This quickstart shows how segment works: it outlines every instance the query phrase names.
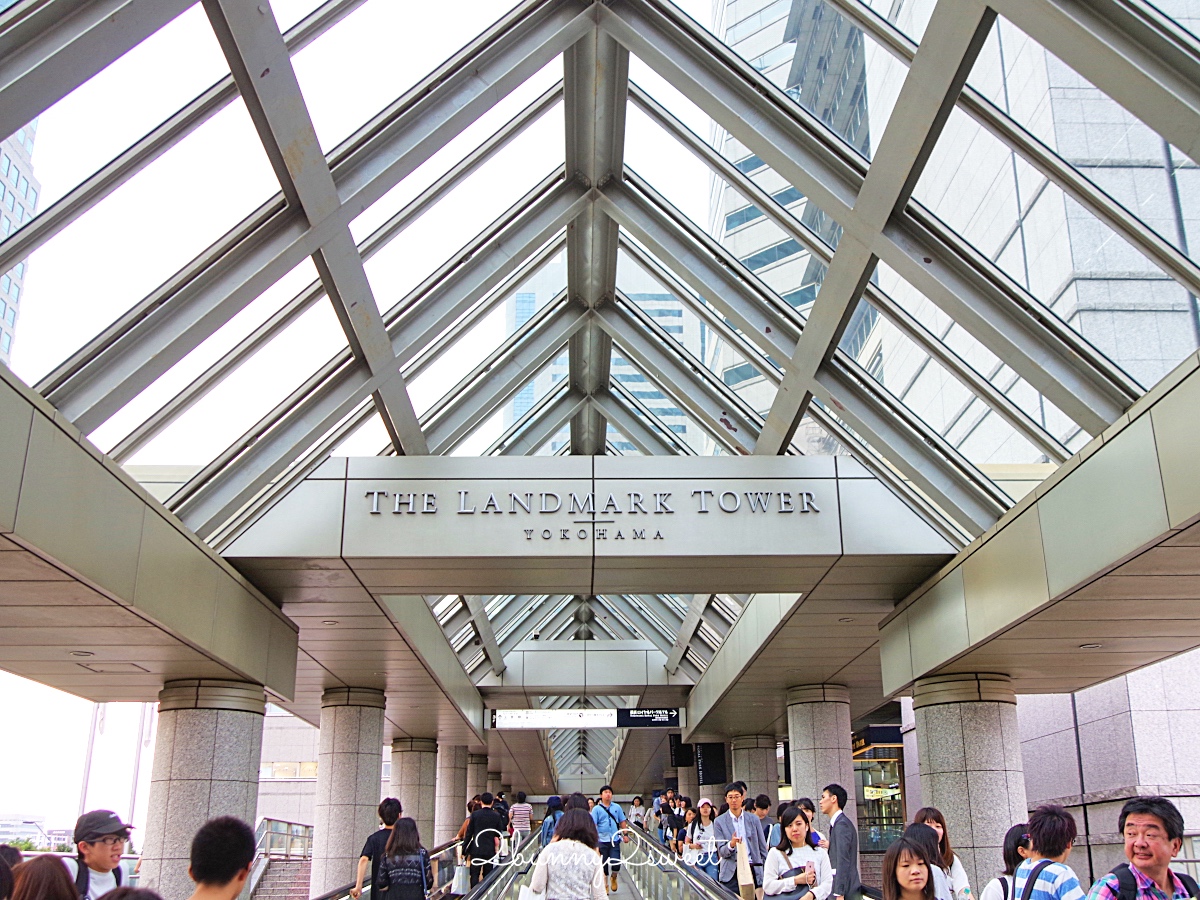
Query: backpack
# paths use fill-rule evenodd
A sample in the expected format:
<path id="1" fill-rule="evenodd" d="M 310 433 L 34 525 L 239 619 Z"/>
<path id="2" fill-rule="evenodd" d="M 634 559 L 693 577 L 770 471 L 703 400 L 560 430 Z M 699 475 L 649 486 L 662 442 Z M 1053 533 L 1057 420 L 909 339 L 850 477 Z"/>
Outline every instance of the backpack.
<path id="1" fill-rule="evenodd" d="M 75 886 L 78 894 L 81 900 L 87 900 L 87 896 L 90 882 L 90 870 L 81 858 L 76 857 L 77 871 L 75 879 Z M 113 871 L 115 880 L 117 887 L 122 886 L 122 871 L 119 864 Z"/>
<path id="2" fill-rule="evenodd" d="M 1108 873 L 1117 877 L 1119 886 L 1118 900 L 1136 900 L 1138 891 L 1136 879 L 1131 871 L 1128 863 L 1122 863 Z M 1200 896 L 1200 887 L 1190 875 L 1179 871 L 1172 872 L 1189 892 L 1189 896 L 1194 897 Z"/>

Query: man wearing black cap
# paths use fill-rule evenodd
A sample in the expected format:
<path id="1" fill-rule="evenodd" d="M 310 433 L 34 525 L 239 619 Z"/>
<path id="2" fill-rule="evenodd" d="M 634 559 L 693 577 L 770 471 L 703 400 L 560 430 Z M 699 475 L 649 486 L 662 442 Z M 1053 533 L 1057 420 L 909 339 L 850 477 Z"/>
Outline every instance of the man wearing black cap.
<path id="1" fill-rule="evenodd" d="M 79 817 L 73 835 L 78 854 L 77 858 L 64 858 L 63 861 L 74 881 L 81 900 L 96 900 L 122 884 L 120 861 L 132 826 L 123 823 L 117 814 L 109 810 L 93 810 Z"/>

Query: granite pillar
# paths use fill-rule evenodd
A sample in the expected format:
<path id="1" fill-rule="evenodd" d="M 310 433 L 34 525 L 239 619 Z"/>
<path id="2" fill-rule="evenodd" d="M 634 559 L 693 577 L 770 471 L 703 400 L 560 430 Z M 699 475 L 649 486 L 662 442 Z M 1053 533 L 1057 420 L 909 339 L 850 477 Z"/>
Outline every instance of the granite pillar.
<path id="1" fill-rule="evenodd" d="M 317 897 L 354 880 L 358 858 L 365 838 L 378 827 L 377 809 L 380 797 L 385 696 L 379 689 L 351 688 L 327 689 L 322 696 L 310 896 Z"/>
<path id="2" fill-rule="evenodd" d="M 437 743 L 434 739 L 405 738 L 393 740 L 391 747 L 391 793 L 401 801 L 404 816 L 412 817 L 416 823 L 423 843 L 431 841 L 434 834 L 436 777 L 437 765 Z M 433 843 L 426 843 L 429 848 L 433 848 Z"/>
<path id="3" fill-rule="evenodd" d="M 772 810 L 778 801 L 778 780 L 777 741 L 774 735 L 749 735 L 733 738 L 731 744 L 733 767 L 733 779 L 747 783 L 746 803 L 750 804 L 758 794 L 766 794 L 771 800 Z"/>
<path id="4" fill-rule="evenodd" d="M 487 792 L 496 795 L 501 789 L 501 783 L 502 773 L 494 771 L 487 771 Z"/>
<path id="5" fill-rule="evenodd" d="M 793 798 L 809 797 L 818 808 L 814 827 L 823 833 L 828 832 L 828 818 L 819 812 L 819 796 L 827 784 L 836 783 L 846 789 L 848 799 L 845 814 L 856 819 L 855 803 L 856 785 L 853 763 L 849 692 L 845 686 L 829 684 L 798 685 L 789 689 L 787 697 L 790 760 Z"/>
<path id="6" fill-rule="evenodd" d="M 488 759 L 486 754 L 473 754 L 469 753 L 467 759 L 467 777 L 465 801 L 469 802 L 471 798 L 482 794 L 487 788 L 488 774 L 487 769 Z"/>
<path id="7" fill-rule="evenodd" d="M 468 748 L 462 745 L 438 744 L 437 755 L 436 790 L 434 836 L 433 844 L 437 846 L 453 840 L 465 817 Z"/>
<path id="8" fill-rule="evenodd" d="M 192 679 L 168 682 L 159 695 L 159 712 L 139 886 L 150 888 L 165 897 L 189 897 L 194 887 L 188 873 L 191 841 L 198 827 L 214 816 L 233 815 L 253 825 L 255 820 L 265 704 L 264 688 L 255 684 L 211 679 Z"/>
<path id="9" fill-rule="evenodd" d="M 913 686 L 913 702 L 920 767 L 921 792 L 924 803 L 938 808 L 944 814 L 953 846 L 972 884 L 982 884 L 1003 866 L 1002 849 L 1006 829 L 1027 819 L 1026 794 L 1015 696 L 1008 676 L 992 674 L 953 674 L 919 679 Z"/>

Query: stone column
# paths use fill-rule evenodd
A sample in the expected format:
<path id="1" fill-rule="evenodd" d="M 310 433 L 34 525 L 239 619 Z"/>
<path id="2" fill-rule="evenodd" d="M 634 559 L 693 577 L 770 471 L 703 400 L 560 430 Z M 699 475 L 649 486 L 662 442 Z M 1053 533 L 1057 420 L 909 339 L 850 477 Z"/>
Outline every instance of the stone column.
<path id="1" fill-rule="evenodd" d="M 461 745 L 439 744 L 437 754 L 435 821 L 433 847 L 453 840 L 465 816 L 468 747 Z"/>
<path id="2" fill-rule="evenodd" d="M 378 827 L 377 811 L 381 778 L 385 695 L 381 690 L 350 687 L 325 690 L 322 699 L 310 896 L 317 897 L 354 880 L 358 858 L 365 837 Z"/>
<path id="3" fill-rule="evenodd" d="M 751 803 L 758 794 L 765 794 L 771 798 L 772 808 L 778 801 L 778 780 L 777 741 L 774 735 L 749 735 L 734 738 L 731 743 L 733 762 L 733 779 L 747 782 L 747 801 Z"/>
<path id="4" fill-rule="evenodd" d="M 1026 795 L 1015 697 L 1009 676 L 992 674 L 949 674 L 920 679 L 912 687 L 920 767 L 921 792 L 925 804 L 939 808 L 945 816 L 952 843 L 973 885 L 981 883 L 1002 867 L 1003 838 L 1008 828 L 1027 819 Z"/>
<path id="5" fill-rule="evenodd" d="M 487 789 L 488 775 L 487 769 L 488 759 L 486 754 L 473 754 L 469 753 L 467 759 L 467 777 L 465 797 L 465 801 L 469 801 L 473 797 L 481 794 Z"/>
<path id="6" fill-rule="evenodd" d="M 701 795 L 696 766 L 681 766 L 676 769 L 679 793 L 691 799 L 693 804 L 697 804 Z M 716 803 L 718 808 L 720 804 Z"/>
<path id="7" fill-rule="evenodd" d="M 827 784 L 837 783 L 846 789 L 848 798 L 845 814 L 856 819 L 855 807 L 856 785 L 853 764 L 849 692 L 845 686 L 829 684 L 792 686 L 787 694 L 790 759 L 793 797 L 810 797 L 818 809 L 814 827 L 823 833 L 828 831 L 828 818 L 819 813 L 819 795 Z"/>
<path id="8" fill-rule="evenodd" d="M 502 772 L 487 771 L 487 791 L 495 795 L 501 790 L 501 784 Z"/>
<path id="9" fill-rule="evenodd" d="M 414 819 L 423 842 L 431 849 L 434 845 L 430 842 L 434 833 L 434 820 L 437 759 L 437 740 L 417 738 L 394 739 L 391 746 L 391 793 L 401 801 L 404 815 Z"/>
<path id="10" fill-rule="evenodd" d="M 197 829 L 209 819 L 231 814 L 254 826 L 265 707 L 264 688 L 255 684 L 211 679 L 190 679 L 168 682 L 159 695 L 159 711 L 140 879 L 140 886 L 151 888 L 165 897 L 189 897 L 194 887 L 188 875 L 191 841 Z"/>

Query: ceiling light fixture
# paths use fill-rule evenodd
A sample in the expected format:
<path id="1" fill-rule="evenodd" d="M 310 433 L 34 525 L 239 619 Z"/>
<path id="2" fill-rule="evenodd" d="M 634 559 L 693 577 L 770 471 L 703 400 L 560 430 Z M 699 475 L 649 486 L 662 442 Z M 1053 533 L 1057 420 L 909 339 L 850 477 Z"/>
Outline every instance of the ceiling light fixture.
<path id="1" fill-rule="evenodd" d="M 1085 643 L 1080 645 L 1079 644 L 1079 649 L 1089 650 L 1100 649 L 1103 645 L 1099 643 Z"/>
<path id="2" fill-rule="evenodd" d="M 70 655 L 78 657 L 91 657 L 95 655 L 92 651 L 78 650 L 72 650 L 74 651 L 69 651 Z"/>
<path id="3" fill-rule="evenodd" d="M 838 622 L 843 623 L 850 623 L 854 621 L 854 617 L 843 617 L 838 619 Z"/>
<path id="4" fill-rule="evenodd" d="M 334 626 L 339 624 L 338 620 L 322 620 L 322 624 L 326 626 Z"/>

